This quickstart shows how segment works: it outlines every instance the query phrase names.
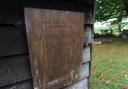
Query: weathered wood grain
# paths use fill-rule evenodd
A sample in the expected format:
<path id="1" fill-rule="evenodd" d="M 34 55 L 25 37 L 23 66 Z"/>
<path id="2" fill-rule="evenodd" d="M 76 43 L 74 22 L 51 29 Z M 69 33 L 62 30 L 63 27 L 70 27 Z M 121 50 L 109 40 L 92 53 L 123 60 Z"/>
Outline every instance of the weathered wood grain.
<path id="1" fill-rule="evenodd" d="M 86 77 L 85 79 L 78 81 L 75 83 L 64 88 L 62 89 L 88 89 L 88 79 Z"/>
<path id="2" fill-rule="evenodd" d="M 88 62 L 81 65 L 80 74 L 80 79 L 83 79 L 89 77 L 89 63 Z"/>
<path id="3" fill-rule="evenodd" d="M 91 51 L 90 46 L 86 46 L 83 50 L 83 54 L 82 63 L 89 62 L 90 61 L 91 53 L 90 55 Z"/>
<path id="4" fill-rule="evenodd" d="M 38 9 L 26 8 L 25 11 L 26 22 L 27 32 L 28 41 L 30 52 L 32 70 L 34 81 L 35 87 L 39 88 L 40 89 L 57 89 L 62 87 L 70 83 L 79 79 L 79 74 L 80 66 L 82 59 L 83 42 L 84 30 L 84 14 L 79 12 L 62 11 L 56 10 Z"/>
<path id="5" fill-rule="evenodd" d="M 1 67 L 0 72 L 0 87 L 9 85 L 14 84 L 14 83 L 23 81 L 29 79 L 31 79 L 31 74 L 29 62 L 27 54 L 26 56 L 22 55 L 20 56 L 16 56 L 4 58 L 0 59 L 0 69 Z"/>
<path id="6" fill-rule="evenodd" d="M 89 70 L 89 63 L 88 62 L 81 65 L 80 74 L 80 80 L 78 80 L 78 81 L 74 83 L 64 87 L 63 89 L 88 89 L 88 84 Z"/>
<path id="7" fill-rule="evenodd" d="M 7 85 L 3 87 L 0 87 L 0 89 L 35 89 L 33 87 L 32 80 L 27 80 L 25 81 L 24 81 L 12 84 L 13 85 Z"/>
<path id="8" fill-rule="evenodd" d="M 84 37 L 85 35 L 84 43 L 87 47 L 88 44 L 92 44 L 93 39 L 92 36 L 92 27 L 90 26 L 86 26 L 85 29 L 85 33 Z"/>

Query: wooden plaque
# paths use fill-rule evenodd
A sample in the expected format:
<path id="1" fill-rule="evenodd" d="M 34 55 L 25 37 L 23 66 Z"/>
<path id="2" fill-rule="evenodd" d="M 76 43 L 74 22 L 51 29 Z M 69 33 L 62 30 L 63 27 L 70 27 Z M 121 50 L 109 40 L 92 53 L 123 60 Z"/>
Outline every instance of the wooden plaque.
<path id="1" fill-rule="evenodd" d="M 84 14 L 79 12 L 63 11 L 57 10 L 39 9 L 29 8 L 25 8 L 25 19 L 27 31 L 28 44 L 31 63 L 31 67 L 32 71 L 33 79 L 35 89 L 58 89 L 70 84 L 74 82 L 80 78 L 80 67 L 82 60 L 83 43 L 84 37 Z"/>

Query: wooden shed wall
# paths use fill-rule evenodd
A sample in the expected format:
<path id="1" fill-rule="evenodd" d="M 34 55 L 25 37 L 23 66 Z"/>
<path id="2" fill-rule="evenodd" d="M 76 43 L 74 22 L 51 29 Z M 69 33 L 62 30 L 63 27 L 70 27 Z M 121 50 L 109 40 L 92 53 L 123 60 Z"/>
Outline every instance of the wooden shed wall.
<path id="1" fill-rule="evenodd" d="M 30 67 L 29 55 L 28 51 L 26 35 L 26 30 L 24 24 L 24 17 L 23 8 L 18 9 L 12 9 L 6 8 L 6 10 L 2 7 L 4 9 L 0 9 L 1 12 L 0 17 L 0 89 L 33 89 L 32 81 L 32 77 Z M 64 88 L 62 89 L 88 89 L 89 81 L 91 57 L 91 53 L 92 35 L 94 18 L 94 2 L 93 0 L 89 0 L 89 3 L 86 2 L 87 6 L 85 11 L 85 40 L 83 52 L 83 62 L 81 65 L 81 79 L 77 82 L 69 86 L 67 86 Z M 93 8 L 89 8 L 89 7 L 93 7 Z"/>

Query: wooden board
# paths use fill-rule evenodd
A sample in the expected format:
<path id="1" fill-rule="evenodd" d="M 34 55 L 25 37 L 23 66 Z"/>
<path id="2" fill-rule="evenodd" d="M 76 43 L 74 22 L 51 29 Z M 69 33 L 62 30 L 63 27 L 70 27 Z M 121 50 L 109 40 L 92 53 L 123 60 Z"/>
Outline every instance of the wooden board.
<path id="1" fill-rule="evenodd" d="M 80 78 L 80 66 L 82 62 L 83 43 L 84 35 L 84 14 L 79 12 L 63 11 L 57 10 L 39 9 L 29 8 L 25 8 L 25 17 L 27 32 L 29 50 L 31 62 L 32 71 L 35 89 L 58 89 L 64 86 L 68 85 L 77 80 Z"/>
<path id="2" fill-rule="evenodd" d="M 20 82 L 10 85 L 7 86 L 7 85 L 3 87 L 0 87 L 0 89 L 34 89 L 32 84 L 32 80 L 30 80 L 32 79 Z"/>
<path id="3" fill-rule="evenodd" d="M 19 82 L 27 80 L 32 78 L 31 75 L 30 67 L 29 64 L 29 60 L 28 55 L 19 55 L 21 56 L 16 56 L 1 58 L 0 61 L 0 69 L 1 67 L 0 72 L 0 89 L 1 89 L 1 87 L 13 84 Z M 9 88 L 12 89 L 14 88 Z M 18 87 L 17 89 L 19 89 Z"/>

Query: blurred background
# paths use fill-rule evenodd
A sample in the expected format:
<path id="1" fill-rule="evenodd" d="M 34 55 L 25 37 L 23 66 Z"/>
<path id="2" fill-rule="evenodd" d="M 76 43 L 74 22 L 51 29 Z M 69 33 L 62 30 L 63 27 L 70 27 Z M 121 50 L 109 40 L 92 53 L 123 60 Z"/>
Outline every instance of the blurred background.
<path id="1" fill-rule="evenodd" d="M 94 34 L 93 49 L 93 53 L 91 75 L 91 89 L 128 89 L 128 21 L 127 14 L 125 10 L 124 4 L 122 0 L 97 0 L 96 10 L 96 14 L 95 18 L 96 18 L 94 29 Z"/>

